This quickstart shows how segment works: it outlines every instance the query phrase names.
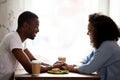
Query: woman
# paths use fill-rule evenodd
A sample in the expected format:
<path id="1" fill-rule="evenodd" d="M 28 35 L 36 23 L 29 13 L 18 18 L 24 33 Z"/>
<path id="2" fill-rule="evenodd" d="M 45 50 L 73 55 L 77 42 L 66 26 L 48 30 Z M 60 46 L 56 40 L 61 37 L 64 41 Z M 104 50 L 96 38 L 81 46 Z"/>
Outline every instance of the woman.
<path id="1" fill-rule="evenodd" d="M 88 36 L 89 35 L 91 43 L 95 50 L 94 53 L 86 63 L 78 67 L 75 67 L 71 65 L 66 64 L 61 68 L 67 69 L 72 72 L 81 73 L 87 73 L 87 74 L 91 73 L 96 72 L 100 75 L 101 79 L 102 80 L 120 80 L 120 69 L 119 71 L 120 63 L 120 48 L 118 44 L 117 43 L 118 39 L 120 36 L 119 30 L 117 25 L 116 24 L 110 17 L 103 15 L 102 15 L 98 13 L 96 13 L 89 15 L 88 34 L 87 32 Z"/>

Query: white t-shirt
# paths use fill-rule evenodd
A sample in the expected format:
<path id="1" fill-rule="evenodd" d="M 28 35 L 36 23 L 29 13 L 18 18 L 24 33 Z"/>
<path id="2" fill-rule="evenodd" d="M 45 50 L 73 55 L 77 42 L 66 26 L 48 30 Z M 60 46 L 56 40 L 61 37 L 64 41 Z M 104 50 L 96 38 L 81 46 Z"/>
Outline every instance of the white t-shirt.
<path id="1" fill-rule="evenodd" d="M 10 33 L 6 35 L 3 39 L 0 44 L 0 80 L 9 80 L 10 77 L 16 68 L 18 64 L 18 62 L 15 57 L 13 53 L 12 52 L 13 49 L 15 48 L 19 48 L 23 50 L 27 47 L 26 46 L 25 41 L 23 44 L 20 37 L 17 32 L 10 32 Z"/>

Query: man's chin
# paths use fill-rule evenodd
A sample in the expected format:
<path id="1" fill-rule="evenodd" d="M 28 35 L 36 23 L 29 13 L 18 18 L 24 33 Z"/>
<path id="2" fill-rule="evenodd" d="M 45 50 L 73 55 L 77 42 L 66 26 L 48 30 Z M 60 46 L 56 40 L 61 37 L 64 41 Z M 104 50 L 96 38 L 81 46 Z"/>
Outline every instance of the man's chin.
<path id="1" fill-rule="evenodd" d="M 28 39 L 34 40 L 35 37 L 31 37 Z"/>

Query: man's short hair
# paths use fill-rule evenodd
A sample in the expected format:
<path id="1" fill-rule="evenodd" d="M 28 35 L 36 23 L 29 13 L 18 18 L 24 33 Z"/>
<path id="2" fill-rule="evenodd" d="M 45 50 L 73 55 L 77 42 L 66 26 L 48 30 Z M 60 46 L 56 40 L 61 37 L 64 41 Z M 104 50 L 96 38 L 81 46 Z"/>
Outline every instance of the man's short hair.
<path id="1" fill-rule="evenodd" d="M 24 24 L 22 23 L 27 22 L 34 18 L 38 18 L 38 16 L 34 13 L 29 11 L 25 11 L 19 15 L 18 20 L 18 28 L 19 28 Z"/>

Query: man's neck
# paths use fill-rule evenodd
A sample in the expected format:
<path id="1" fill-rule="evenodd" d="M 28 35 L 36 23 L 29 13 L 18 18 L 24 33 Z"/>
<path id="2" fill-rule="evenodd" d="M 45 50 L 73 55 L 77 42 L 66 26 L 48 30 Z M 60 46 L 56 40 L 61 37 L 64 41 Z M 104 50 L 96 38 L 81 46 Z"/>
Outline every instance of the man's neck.
<path id="1" fill-rule="evenodd" d="M 17 30 L 18 33 L 20 37 L 22 42 L 24 42 L 26 40 L 26 36 L 25 38 L 24 33 L 19 30 Z"/>

